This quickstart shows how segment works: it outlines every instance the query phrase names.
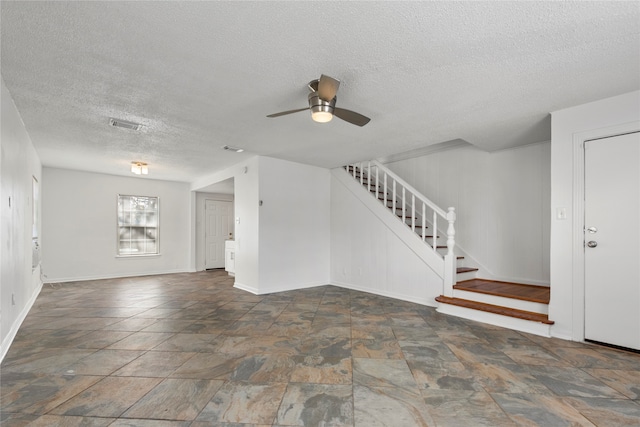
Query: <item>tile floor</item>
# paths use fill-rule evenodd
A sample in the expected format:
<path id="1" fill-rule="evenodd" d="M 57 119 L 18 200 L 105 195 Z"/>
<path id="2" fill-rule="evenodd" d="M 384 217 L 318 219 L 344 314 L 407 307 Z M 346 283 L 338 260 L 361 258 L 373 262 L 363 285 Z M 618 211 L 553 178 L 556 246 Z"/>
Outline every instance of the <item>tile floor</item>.
<path id="1" fill-rule="evenodd" d="M 534 336 L 441 315 L 432 308 L 331 286 L 260 296 L 233 289 L 232 280 L 222 271 L 45 285 L 0 368 L 2 426 L 151 426 L 155 427 L 202 426 L 394 426 L 640 426 L 640 355 L 608 348 Z"/>

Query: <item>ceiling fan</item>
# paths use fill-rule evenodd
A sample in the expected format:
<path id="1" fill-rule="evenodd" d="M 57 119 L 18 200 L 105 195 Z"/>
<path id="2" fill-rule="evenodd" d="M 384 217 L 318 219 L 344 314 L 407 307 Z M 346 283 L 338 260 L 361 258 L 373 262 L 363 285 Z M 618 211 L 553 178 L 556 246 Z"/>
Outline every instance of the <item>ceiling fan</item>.
<path id="1" fill-rule="evenodd" d="M 371 120 L 365 116 L 350 110 L 335 107 L 337 99 L 336 94 L 341 81 L 325 75 L 321 75 L 320 79 L 309 82 L 308 87 L 311 92 L 308 96 L 309 107 L 285 111 L 268 115 L 267 117 L 272 118 L 278 117 L 310 109 L 313 121 L 324 123 L 331 121 L 334 116 L 350 123 L 361 127 L 367 124 Z"/>

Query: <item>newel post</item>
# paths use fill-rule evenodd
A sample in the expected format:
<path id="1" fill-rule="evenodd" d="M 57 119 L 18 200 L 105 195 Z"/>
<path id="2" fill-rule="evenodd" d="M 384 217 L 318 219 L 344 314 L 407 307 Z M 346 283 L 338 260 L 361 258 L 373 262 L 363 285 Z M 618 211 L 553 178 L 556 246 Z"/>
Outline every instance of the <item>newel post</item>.
<path id="1" fill-rule="evenodd" d="M 446 217 L 448 222 L 447 235 L 447 253 L 444 258 L 444 284 L 443 295 L 450 297 L 453 297 L 453 285 L 455 284 L 456 270 L 456 257 L 454 253 L 455 241 L 455 229 L 454 225 L 456 218 L 455 207 L 449 207 Z"/>

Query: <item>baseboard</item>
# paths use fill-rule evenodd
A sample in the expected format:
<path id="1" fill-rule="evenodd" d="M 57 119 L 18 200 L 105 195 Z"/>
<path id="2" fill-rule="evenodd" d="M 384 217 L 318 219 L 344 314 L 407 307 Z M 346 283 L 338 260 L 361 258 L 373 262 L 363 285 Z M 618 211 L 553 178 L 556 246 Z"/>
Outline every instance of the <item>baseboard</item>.
<path id="1" fill-rule="evenodd" d="M 249 292 L 255 295 L 259 295 L 258 290 L 257 288 L 240 283 L 236 281 L 233 287 L 244 291 Z"/>
<path id="2" fill-rule="evenodd" d="M 8 351 L 21 325 L 27 316 L 30 310 L 33 306 L 43 287 L 43 283 L 41 281 L 37 287 L 16 320 L 11 326 L 10 330 L 0 346 L 0 362 L 2 362 Z"/>
<path id="3" fill-rule="evenodd" d="M 172 270 L 136 272 L 128 273 L 114 274 L 90 276 L 71 277 L 61 278 L 51 278 L 45 277 L 45 282 L 48 283 L 76 282 L 80 281 L 97 280 L 121 278 L 132 277 L 137 277 L 159 275 L 168 274 L 187 273 L 194 272 L 188 268 L 186 269 L 180 269 Z"/>
<path id="4" fill-rule="evenodd" d="M 330 284 L 336 286 L 352 290 L 373 294 L 396 299 L 409 302 L 431 307 L 437 307 L 437 304 L 434 299 L 424 298 L 419 298 L 411 295 L 407 295 L 398 293 L 369 288 L 347 283 L 336 281 L 331 281 Z"/>

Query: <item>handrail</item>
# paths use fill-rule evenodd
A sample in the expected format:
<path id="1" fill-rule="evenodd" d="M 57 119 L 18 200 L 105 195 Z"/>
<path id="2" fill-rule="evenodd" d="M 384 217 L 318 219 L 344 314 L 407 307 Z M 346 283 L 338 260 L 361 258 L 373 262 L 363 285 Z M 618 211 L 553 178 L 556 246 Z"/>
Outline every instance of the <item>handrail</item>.
<path id="1" fill-rule="evenodd" d="M 453 256 L 453 251 L 455 244 L 455 231 L 454 224 L 456 217 L 455 208 L 449 207 L 448 212 L 442 209 L 397 175 L 376 160 L 369 161 L 354 163 L 347 166 L 347 171 L 351 168 L 350 174 L 371 192 L 375 192 L 377 198 L 383 193 L 382 203 L 387 207 L 415 232 L 416 226 L 416 201 L 422 204 L 420 213 L 422 225 L 417 227 L 422 229 L 421 238 L 426 244 L 426 207 L 433 211 L 431 223 L 433 231 L 431 248 L 437 252 L 437 221 L 438 215 L 448 222 L 447 235 L 447 255 Z M 397 207 L 397 198 L 400 198 L 401 207 Z M 382 189 L 381 193 L 380 171 L 382 175 Z M 407 203 L 411 210 L 407 213 Z M 411 219 L 410 224 L 405 221 L 409 218 Z M 359 176 L 356 176 L 356 171 L 359 171 Z M 391 207 L 386 203 L 391 201 Z M 410 201 L 407 197 L 408 192 L 410 196 Z M 392 200 L 386 199 L 390 195 Z M 400 209 L 401 214 L 397 213 Z"/>
<path id="2" fill-rule="evenodd" d="M 423 195 L 413 187 L 393 172 L 377 161 L 372 159 L 371 163 L 379 168 L 409 191 L 410 193 L 414 194 L 417 198 L 439 214 L 442 217 L 446 218 L 447 212 L 438 206 L 433 202 Z"/>

